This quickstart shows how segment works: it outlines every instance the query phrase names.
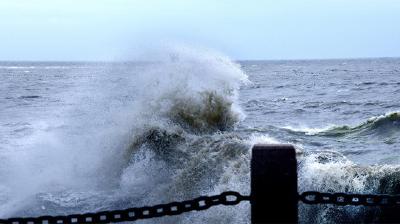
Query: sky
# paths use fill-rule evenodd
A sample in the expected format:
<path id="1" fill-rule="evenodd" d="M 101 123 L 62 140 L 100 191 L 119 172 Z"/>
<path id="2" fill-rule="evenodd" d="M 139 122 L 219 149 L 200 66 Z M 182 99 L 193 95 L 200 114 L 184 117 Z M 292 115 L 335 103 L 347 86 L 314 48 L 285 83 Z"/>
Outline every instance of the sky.
<path id="1" fill-rule="evenodd" d="M 173 43 L 181 43 L 214 49 L 223 53 L 236 60 L 322 59 L 337 58 L 400 57 L 400 0 L 263 0 L 218 0 L 144 0 L 140 1 L 132 0 L 0 0 L 0 60 L 59 61 L 96 61 L 139 60 L 143 52 Z"/>

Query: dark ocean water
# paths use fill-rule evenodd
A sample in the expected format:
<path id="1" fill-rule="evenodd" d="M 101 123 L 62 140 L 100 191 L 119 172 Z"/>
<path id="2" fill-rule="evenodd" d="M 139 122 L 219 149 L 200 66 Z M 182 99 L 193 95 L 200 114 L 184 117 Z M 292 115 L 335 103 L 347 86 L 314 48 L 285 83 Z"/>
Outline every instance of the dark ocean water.
<path id="1" fill-rule="evenodd" d="M 340 152 L 353 161 L 363 164 L 399 164 L 398 150 L 399 146 L 399 116 L 393 115 L 393 119 L 388 118 L 391 113 L 400 111 L 400 59 L 366 59 L 364 60 L 341 60 L 262 62 L 242 62 L 243 67 L 254 84 L 241 90 L 241 99 L 243 107 L 248 117 L 246 124 L 266 130 L 269 135 L 283 141 L 292 142 L 301 146 L 306 150 L 334 150 Z M 368 121 L 372 122 L 383 116 L 385 120 L 368 125 Z"/>
<path id="2" fill-rule="evenodd" d="M 184 53 L 180 59 L 150 63 L 1 62 L 0 67 L 0 180 L 0 218 L 15 216 L 32 216 L 48 214 L 63 214 L 123 208 L 190 198 L 202 194 L 213 194 L 229 189 L 249 194 L 249 150 L 254 143 L 293 143 L 299 152 L 299 191 L 307 190 L 338 191 L 364 193 L 399 193 L 400 165 L 400 59 L 320 60 L 294 61 L 247 61 L 233 62 L 222 56 Z M 154 220 L 150 222 L 169 223 L 244 223 L 249 222 L 249 204 L 243 203 L 233 208 L 218 207 L 213 210 Z M 377 209 L 348 208 L 338 209 L 327 206 L 313 208 L 300 205 L 301 221 L 306 222 L 329 222 L 367 219 L 368 214 L 380 215 Z"/>

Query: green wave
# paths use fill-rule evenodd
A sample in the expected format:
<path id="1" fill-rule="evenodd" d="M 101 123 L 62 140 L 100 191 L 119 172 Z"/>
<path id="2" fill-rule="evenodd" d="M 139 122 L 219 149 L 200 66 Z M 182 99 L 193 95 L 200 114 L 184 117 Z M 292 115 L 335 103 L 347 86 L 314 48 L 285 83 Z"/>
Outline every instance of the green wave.
<path id="1" fill-rule="evenodd" d="M 169 112 L 169 116 L 171 120 L 180 125 L 187 130 L 191 132 L 202 133 L 208 133 L 218 131 L 223 131 L 232 130 L 234 126 L 239 120 L 239 115 L 232 109 L 233 103 L 228 97 L 218 94 L 214 91 L 205 91 L 200 93 L 200 99 L 177 99 Z"/>
<path id="2" fill-rule="evenodd" d="M 392 112 L 381 116 L 369 118 L 368 120 L 358 125 L 354 126 L 342 125 L 344 126 L 335 126 L 326 130 L 320 131 L 315 135 L 324 136 L 334 136 L 332 137 L 343 136 L 353 134 L 366 134 L 384 132 L 395 130 L 400 130 L 400 112 Z"/>

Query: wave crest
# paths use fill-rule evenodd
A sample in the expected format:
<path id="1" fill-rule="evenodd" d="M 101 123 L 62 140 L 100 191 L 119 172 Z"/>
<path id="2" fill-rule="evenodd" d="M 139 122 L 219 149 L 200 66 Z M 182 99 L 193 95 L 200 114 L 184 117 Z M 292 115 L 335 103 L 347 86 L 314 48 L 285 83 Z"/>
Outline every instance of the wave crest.
<path id="1" fill-rule="evenodd" d="M 341 136 L 351 134 L 362 134 L 366 133 L 367 134 L 373 132 L 373 133 L 386 132 L 394 129 L 399 130 L 400 126 L 400 112 L 392 112 L 381 116 L 369 118 L 368 120 L 358 125 L 352 127 L 347 125 L 334 127 L 330 129 L 318 133 L 318 135 L 329 136 Z"/>
<path id="2" fill-rule="evenodd" d="M 400 131 L 400 112 L 390 112 L 380 116 L 370 118 L 363 122 L 359 124 L 354 126 L 346 125 L 337 126 L 337 125 L 325 128 L 319 129 L 312 129 L 308 128 L 304 129 L 297 129 L 289 127 L 284 128 L 292 132 L 299 133 L 303 133 L 307 135 L 311 135 L 331 137 L 338 137 L 350 135 L 386 134 L 389 132 L 395 132 Z"/>

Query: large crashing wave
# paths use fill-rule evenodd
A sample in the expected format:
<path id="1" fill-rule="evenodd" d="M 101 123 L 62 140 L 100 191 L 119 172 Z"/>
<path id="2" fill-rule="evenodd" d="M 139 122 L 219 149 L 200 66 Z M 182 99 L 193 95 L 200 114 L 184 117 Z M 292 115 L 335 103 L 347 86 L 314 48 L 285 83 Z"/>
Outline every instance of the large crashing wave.
<path id="1" fill-rule="evenodd" d="M 0 217 L 69 214 L 147 205 L 197 197 L 202 194 L 211 194 L 230 189 L 246 193 L 249 189 L 249 153 L 250 143 L 237 134 L 230 132 L 244 116 L 238 105 L 238 89 L 248 80 L 239 65 L 227 58 L 212 51 L 185 47 L 178 47 L 166 51 L 154 62 L 134 64 L 123 68 L 122 74 L 99 76 L 95 75 L 88 80 L 84 79 L 65 97 L 73 103 L 66 113 L 72 112 L 73 116 L 66 118 L 62 116 L 64 126 L 56 129 L 49 129 L 39 138 L 33 136 L 34 142 L 25 139 L 28 144 L 21 150 L 3 154 L 7 157 L 0 166 L 0 175 L 2 179 L 0 186 Z M 242 224 L 247 219 L 233 210 L 223 208 L 223 214 L 217 218 L 207 212 L 200 214 L 199 220 L 205 220 L 209 223 L 219 223 L 234 220 Z M 160 223 L 176 223 L 199 214 L 185 214 L 178 217 L 163 218 Z M 126 72 L 124 68 L 133 68 L 133 72 Z M 218 208 L 208 212 L 221 212 Z M 158 220 L 149 220 L 152 224 Z"/>
<path id="2" fill-rule="evenodd" d="M 122 174 L 121 187 L 136 194 L 142 194 L 147 196 L 143 200 L 151 204 L 155 201 L 187 199 L 202 194 L 210 194 L 229 189 L 248 193 L 249 173 L 249 153 L 250 143 L 240 135 L 231 132 L 237 123 L 245 117 L 238 105 L 238 92 L 240 85 L 248 82 L 247 77 L 241 70 L 239 65 L 216 53 L 205 50 L 182 48 L 170 50 L 168 55 L 142 71 L 139 76 L 138 91 L 137 115 L 140 121 L 134 128 L 130 144 L 125 154 L 128 163 Z M 228 209 L 217 219 L 212 215 L 204 213 L 201 219 L 207 222 L 225 222 L 232 219 L 236 222 L 247 219 Z M 182 216 L 162 220 L 163 223 L 168 222 L 175 223 L 188 217 Z"/>
<path id="3" fill-rule="evenodd" d="M 201 51 L 183 47 L 169 51 L 168 56 L 146 68 L 138 75 L 136 88 L 138 103 L 135 109 L 140 121 L 134 128 L 134 144 L 144 139 L 150 140 L 153 135 L 164 136 L 168 139 L 172 137 L 166 132 L 175 132 L 176 136 L 188 134 L 200 135 L 233 130 L 236 123 L 242 119 L 244 115 L 237 103 L 239 86 L 248 81 L 247 76 L 242 71 L 239 65 L 234 63 L 227 58 L 214 52 L 206 50 Z M 173 137 L 178 139 L 181 137 Z"/>

